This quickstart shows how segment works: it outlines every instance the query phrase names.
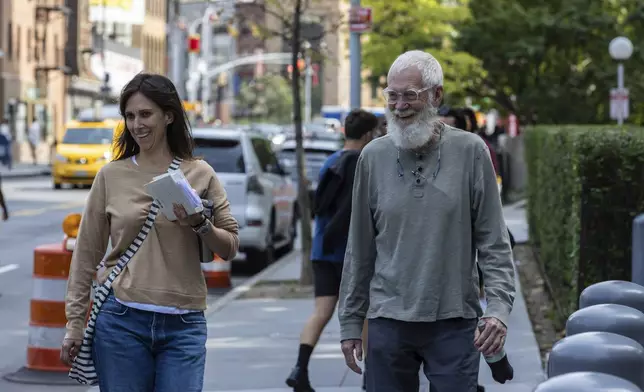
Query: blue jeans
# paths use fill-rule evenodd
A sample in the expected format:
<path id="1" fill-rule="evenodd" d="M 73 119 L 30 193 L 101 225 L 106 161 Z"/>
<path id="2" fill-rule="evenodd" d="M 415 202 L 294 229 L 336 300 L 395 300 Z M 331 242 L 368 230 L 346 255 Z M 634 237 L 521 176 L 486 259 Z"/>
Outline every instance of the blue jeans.
<path id="1" fill-rule="evenodd" d="M 97 319 L 92 351 L 101 392 L 202 392 L 206 353 L 207 326 L 203 311 L 179 315 L 173 315 L 143 311 L 128 307 L 119 303 L 111 293 L 102 306 Z"/>

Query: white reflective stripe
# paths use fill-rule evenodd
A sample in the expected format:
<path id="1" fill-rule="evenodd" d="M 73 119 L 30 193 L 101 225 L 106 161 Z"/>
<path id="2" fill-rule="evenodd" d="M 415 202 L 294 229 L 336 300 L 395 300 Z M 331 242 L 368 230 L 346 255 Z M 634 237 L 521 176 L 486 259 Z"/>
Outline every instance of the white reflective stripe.
<path id="1" fill-rule="evenodd" d="M 65 241 L 65 249 L 68 251 L 74 251 L 76 243 L 76 238 L 67 238 Z"/>
<path id="2" fill-rule="evenodd" d="M 47 327 L 29 326 L 28 346 L 36 348 L 59 349 L 64 338 L 66 332 L 65 328 L 51 328 Z"/>
<path id="3" fill-rule="evenodd" d="M 201 263 L 202 271 L 207 272 L 229 272 L 231 267 L 230 266 L 230 262 L 228 261 L 212 261 L 214 262 L 206 263 Z"/>
<path id="4" fill-rule="evenodd" d="M 64 302 L 66 297 L 67 279 L 47 279 L 35 277 L 33 279 L 33 285 L 32 300 L 38 300 L 55 301 Z"/>

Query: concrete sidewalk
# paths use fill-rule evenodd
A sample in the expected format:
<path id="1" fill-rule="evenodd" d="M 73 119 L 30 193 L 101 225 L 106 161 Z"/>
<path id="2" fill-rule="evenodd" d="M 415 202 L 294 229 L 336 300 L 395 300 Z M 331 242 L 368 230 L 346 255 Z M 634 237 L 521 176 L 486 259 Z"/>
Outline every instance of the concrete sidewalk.
<path id="1" fill-rule="evenodd" d="M 526 215 L 526 201 L 523 200 L 516 203 L 509 205 L 503 207 L 503 210 L 507 225 L 514 237 L 517 244 L 527 243 L 528 239 L 528 225 Z"/>
<path id="2" fill-rule="evenodd" d="M 234 295 L 239 295 L 250 288 L 246 286 L 237 289 L 227 303 L 209 311 L 208 324 L 209 330 L 207 368 L 203 391 L 233 392 L 290 392 L 283 382 L 296 361 L 301 328 L 313 310 L 313 299 L 234 299 Z M 485 386 L 487 392 L 531 392 L 544 378 L 538 348 L 520 289 L 517 286 L 517 295 L 510 319 L 508 336 L 505 349 L 515 370 L 515 379 L 504 385 L 495 383 L 485 362 L 481 362 L 480 383 Z M 339 321 L 334 317 L 321 338 L 310 362 L 310 375 L 313 386 L 319 392 L 357 392 L 361 390 L 361 377 L 349 371 L 345 366 L 339 343 Z M 284 281 L 299 279 L 300 261 L 295 251 L 293 256 L 287 258 L 270 268 L 254 281 Z M 421 375 L 422 391 L 428 391 L 427 379 Z M 518 226 L 511 228 L 514 235 L 523 238 Z"/>
<path id="3" fill-rule="evenodd" d="M 0 175 L 3 179 L 35 177 L 36 176 L 51 175 L 51 167 L 47 165 L 18 164 L 14 164 L 10 171 L 5 165 L 0 165 Z"/>

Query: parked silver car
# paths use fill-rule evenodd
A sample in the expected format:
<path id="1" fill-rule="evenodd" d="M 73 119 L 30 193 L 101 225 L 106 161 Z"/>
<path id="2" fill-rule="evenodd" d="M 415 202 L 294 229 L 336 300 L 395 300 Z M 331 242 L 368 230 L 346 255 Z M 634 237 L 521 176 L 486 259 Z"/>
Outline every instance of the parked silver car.
<path id="1" fill-rule="evenodd" d="M 343 148 L 344 139 L 340 135 L 327 133 L 322 136 L 318 134 L 310 134 L 303 140 L 303 144 L 305 155 L 305 167 L 306 177 L 308 184 L 308 193 L 312 214 L 314 210 L 314 205 L 315 193 L 317 189 L 320 171 L 328 157 L 337 151 Z M 296 164 L 296 143 L 294 139 L 287 139 L 281 146 L 278 152 L 280 162 L 286 171 L 290 173 L 292 179 L 297 184 L 298 180 L 298 176 Z"/>
<path id="2" fill-rule="evenodd" d="M 207 161 L 215 170 L 227 193 L 233 215 L 239 223 L 240 252 L 245 254 L 248 262 L 258 269 L 263 268 L 273 262 L 275 251 L 281 248 L 287 252 L 293 248 L 296 236 L 298 212 L 296 187 L 287 172 L 282 169 L 267 137 L 250 129 L 218 127 L 193 129 L 193 136 L 196 144 L 195 155 Z"/>

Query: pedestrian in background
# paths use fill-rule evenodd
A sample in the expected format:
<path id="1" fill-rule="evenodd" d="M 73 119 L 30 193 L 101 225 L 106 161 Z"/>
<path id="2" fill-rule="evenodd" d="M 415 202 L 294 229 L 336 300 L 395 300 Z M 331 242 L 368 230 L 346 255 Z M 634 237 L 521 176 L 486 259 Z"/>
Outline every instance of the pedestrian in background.
<path id="1" fill-rule="evenodd" d="M 345 141 L 344 148 L 328 157 L 320 171 L 319 182 L 315 197 L 315 230 L 311 255 L 313 265 L 315 300 L 314 312 L 305 325 L 301 335 L 297 363 L 285 382 L 296 392 L 313 392 L 308 375 L 308 367 L 310 358 L 323 330 L 333 316 L 337 304 L 351 213 L 353 180 L 357 161 L 361 151 L 373 138 L 379 124 L 378 118 L 373 114 L 363 110 L 352 110 L 345 119 Z"/>
<path id="2" fill-rule="evenodd" d="M 206 352 L 207 326 L 203 311 L 206 307 L 207 288 L 201 268 L 200 241 L 224 260 L 232 260 L 238 249 L 238 224 L 232 216 L 225 191 L 213 169 L 204 161 L 193 158 L 193 141 L 182 103 L 172 82 L 164 76 L 141 73 L 125 86 L 120 98 L 120 108 L 125 124 L 125 130 L 118 140 L 115 159 L 100 170 L 95 179 L 87 200 L 71 265 L 66 299 L 67 331 L 62 347 L 61 358 L 65 363 L 75 365 L 69 375 L 82 383 L 97 377 L 101 392 L 135 391 L 140 392 L 202 392 Z M 152 198 L 145 193 L 144 184 L 169 170 L 181 170 L 194 190 L 211 205 L 212 219 L 200 213 L 188 215 L 182 206 L 174 206 L 175 221 L 168 220 L 164 214 L 152 215 Z M 93 312 L 87 328 L 83 334 L 93 277 L 105 253 L 110 237 L 113 247 L 104 260 L 105 270 L 98 275 L 100 287 L 94 301 L 103 301 L 96 319 L 92 324 Z M 91 359 L 96 373 L 83 369 Z M 91 348 L 91 356 L 79 349 Z M 105 282 L 112 282 L 111 288 L 106 288 Z"/>
<path id="3" fill-rule="evenodd" d="M 1 143 L 5 149 L 3 156 L 4 160 L 3 164 L 4 163 L 10 171 L 12 168 L 12 143 L 13 139 L 12 137 L 10 125 L 8 119 L 4 118 L 0 124 L 0 136 L 5 138 Z"/>
<path id="4" fill-rule="evenodd" d="M 2 220 L 6 222 L 9 218 L 9 214 L 4 195 L 2 189 L 2 178 L 0 174 L 0 208 L 2 208 Z"/>
<path id="5" fill-rule="evenodd" d="M 37 119 L 35 116 L 28 130 L 28 138 L 32 155 L 33 162 L 34 166 L 38 164 L 37 157 L 37 150 L 40 143 L 42 137 L 41 130 L 41 126 Z"/>
<path id="6" fill-rule="evenodd" d="M 515 287 L 512 253 L 499 197 L 494 170 L 486 145 L 478 136 L 458 130 L 441 122 L 437 112 L 443 96 L 443 72 L 435 57 L 421 51 L 410 51 L 399 56 L 390 68 L 386 90 L 388 134 L 367 145 L 358 159 L 355 176 L 351 221 L 339 299 L 342 350 L 347 364 L 356 374 L 362 371 L 355 361 L 363 359 L 361 334 L 365 318 L 369 319 L 367 354 L 368 362 L 367 391 L 406 392 L 419 390 L 419 369 L 422 364 L 432 392 L 477 392 L 480 355 L 491 356 L 502 351 L 507 330 L 507 321 L 514 301 Z M 483 314 L 475 284 L 477 252 L 484 278 L 488 306 Z M 481 331 L 477 326 L 482 319 Z"/>

